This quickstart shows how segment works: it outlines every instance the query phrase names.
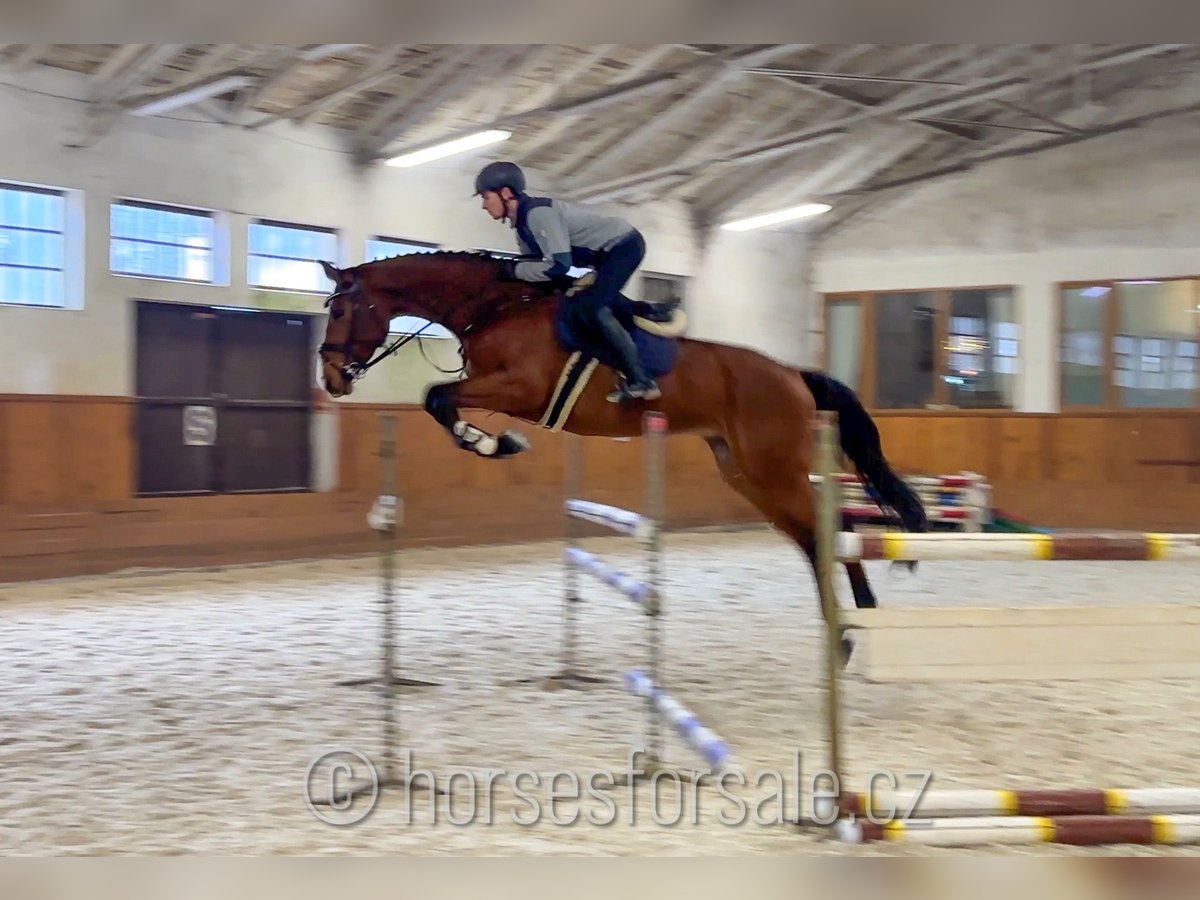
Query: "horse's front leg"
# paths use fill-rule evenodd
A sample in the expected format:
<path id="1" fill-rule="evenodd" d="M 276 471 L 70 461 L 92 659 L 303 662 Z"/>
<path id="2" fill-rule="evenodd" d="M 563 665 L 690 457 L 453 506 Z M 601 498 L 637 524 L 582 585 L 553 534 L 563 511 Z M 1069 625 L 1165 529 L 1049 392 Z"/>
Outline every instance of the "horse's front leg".
<path id="1" fill-rule="evenodd" d="M 509 410 L 522 408 L 522 383 L 507 373 L 498 373 L 430 386 L 426 394 L 424 409 L 448 431 L 459 447 L 484 457 L 497 459 L 511 457 L 531 447 L 528 439 L 520 432 L 508 430 L 499 435 L 493 435 L 463 420 L 460 414 L 460 408 L 483 409 L 503 413 Z"/>

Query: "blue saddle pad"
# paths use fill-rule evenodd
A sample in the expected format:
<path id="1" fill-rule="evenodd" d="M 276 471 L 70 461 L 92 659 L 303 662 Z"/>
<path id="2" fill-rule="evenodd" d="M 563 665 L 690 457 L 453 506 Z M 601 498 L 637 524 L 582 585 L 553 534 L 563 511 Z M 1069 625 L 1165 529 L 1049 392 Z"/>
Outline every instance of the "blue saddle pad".
<path id="1" fill-rule="evenodd" d="M 650 377 L 657 378 L 670 372 L 676 361 L 678 345 L 676 338 L 650 333 L 634 325 L 633 302 L 622 295 L 613 308 L 614 315 L 632 336 L 644 368 Z M 620 365 L 605 341 L 577 314 L 578 308 L 570 298 L 559 299 L 555 317 L 557 340 L 567 352 L 578 352 L 595 358 L 602 364 L 620 370 Z"/>

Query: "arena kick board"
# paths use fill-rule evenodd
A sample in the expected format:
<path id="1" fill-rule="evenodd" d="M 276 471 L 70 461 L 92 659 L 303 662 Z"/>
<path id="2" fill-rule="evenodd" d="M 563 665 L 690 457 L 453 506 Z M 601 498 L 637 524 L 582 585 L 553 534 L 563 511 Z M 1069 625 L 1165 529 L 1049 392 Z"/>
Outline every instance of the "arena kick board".
<path id="1" fill-rule="evenodd" d="M 843 624 L 852 627 L 856 648 L 848 672 L 861 675 L 869 682 L 929 682 L 1194 678 L 1200 675 L 1200 606 L 1176 604 L 1119 607 L 929 608 L 850 610 L 842 615 Z"/>

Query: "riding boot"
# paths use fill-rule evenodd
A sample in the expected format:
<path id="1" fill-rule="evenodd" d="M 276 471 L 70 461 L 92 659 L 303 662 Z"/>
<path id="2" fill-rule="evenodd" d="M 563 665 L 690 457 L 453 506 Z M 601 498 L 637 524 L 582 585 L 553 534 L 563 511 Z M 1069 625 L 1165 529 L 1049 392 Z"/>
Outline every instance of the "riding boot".
<path id="1" fill-rule="evenodd" d="M 597 312 L 596 318 L 610 346 L 614 350 L 621 362 L 621 367 L 626 378 L 625 386 L 610 393 L 607 398 L 611 402 L 619 402 L 625 399 L 656 399 L 662 395 L 656 382 L 647 375 L 642 367 L 636 344 L 626 330 L 617 320 L 610 309 L 606 307 Z"/>

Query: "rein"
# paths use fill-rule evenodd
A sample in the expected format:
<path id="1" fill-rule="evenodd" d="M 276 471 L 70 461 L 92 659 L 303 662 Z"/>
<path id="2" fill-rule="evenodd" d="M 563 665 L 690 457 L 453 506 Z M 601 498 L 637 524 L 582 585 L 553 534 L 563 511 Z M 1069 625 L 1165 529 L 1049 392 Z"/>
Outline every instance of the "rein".
<path id="1" fill-rule="evenodd" d="M 320 345 L 320 351 L 341 353 L 348 361 L 341 369 L 344 377 L 351 381 L 357 381 L 364 377 L 368 370 L 396 352 L 416 337 L 424 360 L 443 374 L 460 375 L 466 371 L 467 359 L 465 343 L 468 336 L 504 317 L 515 308 L 534 303 L 540 298 L 525 292 L 524 295 L 516 298 L 508 297 L 476 309 L 472 318 L 461 330 L 459 353 L 463 363 L 456 371 L 443 369 L 429 358 L 419 337 L 435 323 L 430 320 L 417 331 L 401 335 L 393 342 L 379 351 L 365 363 L 356 362 L 351 357 L 351 351 L 354 344 L 354 327 L 352 323 L 349 338 L 345 343 L 337 344 L 326 342 Z M 341 292 L 336 290 L 324 301 L 327 307 Z M 360 309 L 355 303 L 349 311 L 352 316 Z"/>

